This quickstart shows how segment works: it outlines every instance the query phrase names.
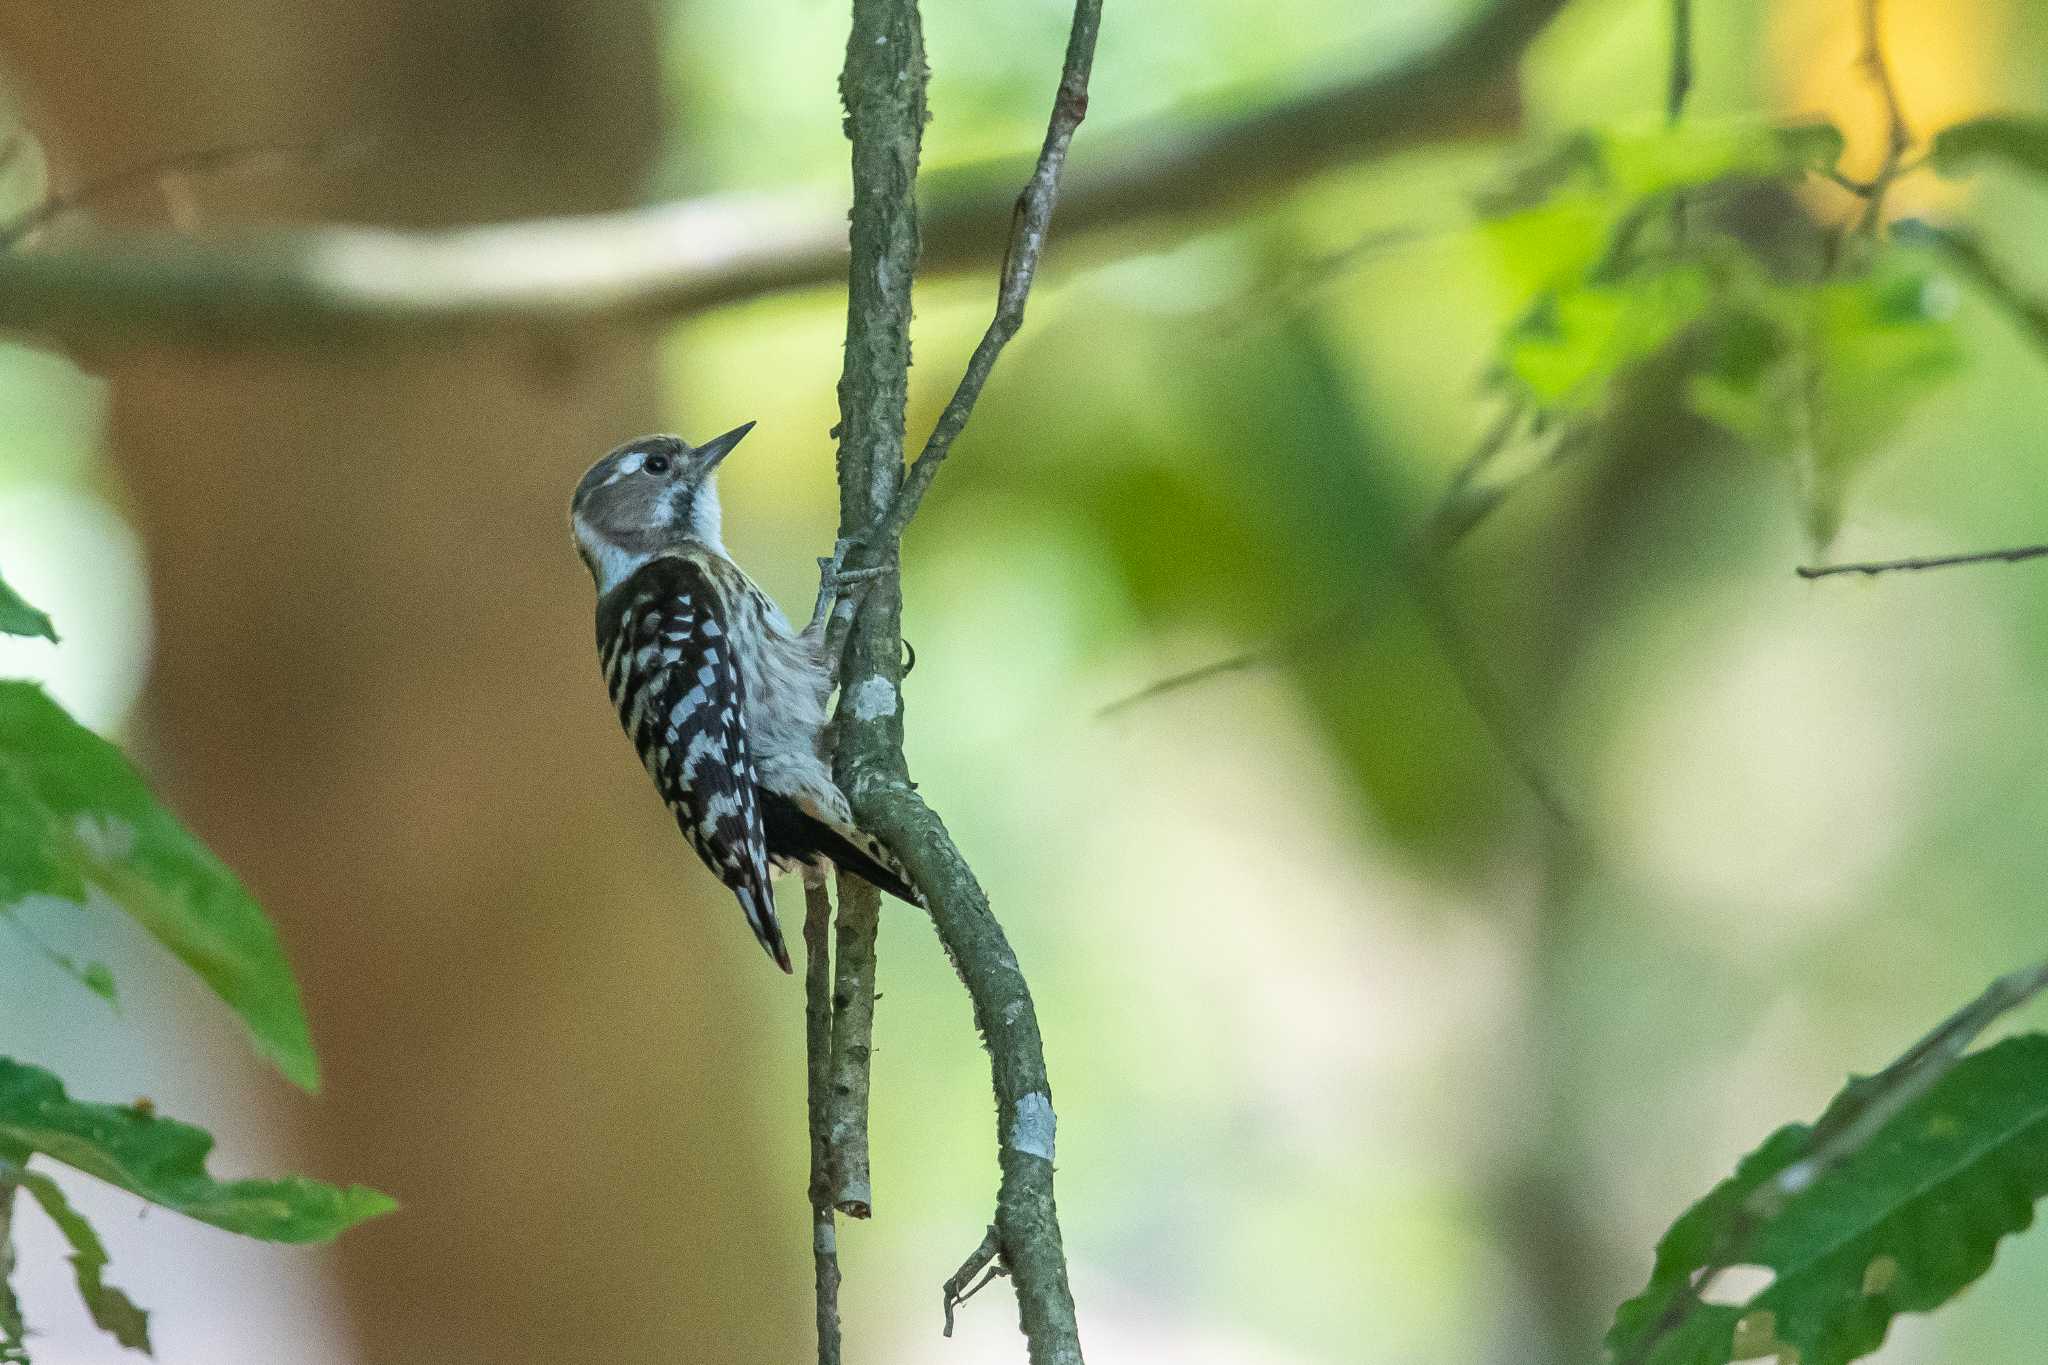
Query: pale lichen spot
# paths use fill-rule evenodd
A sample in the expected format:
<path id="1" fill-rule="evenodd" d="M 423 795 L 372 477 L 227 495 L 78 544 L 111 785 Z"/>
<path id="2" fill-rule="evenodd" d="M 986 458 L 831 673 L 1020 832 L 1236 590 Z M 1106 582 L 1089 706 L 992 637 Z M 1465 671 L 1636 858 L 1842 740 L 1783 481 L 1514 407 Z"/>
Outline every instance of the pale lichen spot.
<path id="1" fill-rule="evenodd" d="M 1013 1150 L 1051 1162 L 1054 1158 L 1056 1119 L 1049 1095 L 1043 1092 L 1031 1092 L 1018 1099 L 1006 1144 Z"/>
<path id="2" fill-rule="evenodd" d="M 854 688 L 848 702 L 850 712 L 857 721 L 868 722 L 895 714 L 898 708 L 897 690 L 888 680 L 878 677 L 871 677 L 864 680 Z"/>
<path id="3" fill-rule="evenodd" d="M 1862 1292 L 1866 1297 L 1887 1294 L 1898 1280 L 1900 1269 L 1899 1261 L 1894 1257 L 1886 1254 L 1874 1257 L 1865 1268 L 1862 1284 Z"/>

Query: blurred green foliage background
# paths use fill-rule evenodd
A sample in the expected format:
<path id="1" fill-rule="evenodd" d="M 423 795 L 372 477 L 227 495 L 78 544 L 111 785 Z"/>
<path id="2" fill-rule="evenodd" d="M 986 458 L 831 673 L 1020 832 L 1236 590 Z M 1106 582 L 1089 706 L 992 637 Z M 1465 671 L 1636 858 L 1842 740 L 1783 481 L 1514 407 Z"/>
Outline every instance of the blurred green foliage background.
<path id="1" fill-rule="evenodd" d="M 905 545 L 911 767 L 989 886 L 1037 994 L 1060 1108 L 1060 1199 L 1085 1339 L 1105 1362 L 1583 1361 L 1667 1222 L 1778 1122 L 1815 1113 L 1850 1069 L 1873 1069 L 1996 972 L 2038 953 L 2048 814 L 2048 570 L 1994 568 L 1869 582 L 1798 582 L 1811 510 L 1795 468 L 1698 416 L 1655 363 L 1633 370 L 1570 459 L 1530 474 L 1446 561 L 1460 660 L 1412 590 L 1404 550 L 1500 407 L 1490 373 L 1570 223 L 1484 221 L 1474 203 L 1575 131 L 1653 131 L 1665 103 L 1666 4 L 1575 0 L 1526 56 L 1523 139 L 1418 150 L 1325 176 L 1232 218 L 1055 242 L 1030 318 Z M 102 1218 L 124 1284 L 154 1308 L 165 1360 L 800 1359 L 807 1320 L 800 1007 L 673 835 L 606 714 L 560 507 L 590 457 L 647 426 L 703 435 L 760 420 L 723 482 L 733 552 L 794 609 L 834 528 L 830 444 L 844 295 L 825 287 L 734 306 L 642 339 L 566 337 L 571 363 L 486 341 L 447 357 L 120 357 L 95 376 L 26 345 L 0 350 L 0 566 L 67 643 L 0 642 L 0 672 L 42 677 L 83 720 L 123 740 L 282 921 L 332 1083 L 308 1106 L 234 1054 L 227 1026 L 116 927 L 51 914 L 49 939 L 131 969 L 123 1017 L 24 968 L 0 1004 L 9 1049 L 104 1099 L 146 1093 L 220 1116 L 224 1167 L 278 1155 L 394 1192 L 406 1207 L 321 1260 Z M 553 84 L 449 68 L 448 119 L 515 167 L 471 190 L 496 211 L 843 182 L 835 88 L 845 16 L 816 0 L 696 0 L 646 17 L 629 5 L 523 6 Z M 875 1077 L 875 1223 L 842 1230 L 850 1360 L 1019 1359 L 1000 1289 L 941 1342 L 932 1292 L 979 1236 L 994 1185 L 985 1072 L 961 992 L 924 922 L 897 906 L 885 918 Z M 382 74 L 351 102 L 343 76 L 485 40 L 488 6 L 436 24 L 368 3 L 348 22 L 285 8 L 225 51 L 8 21 L 22 119 L 62 180 L 84 158 L 333 126 L 434 102 Z M 1995 305 L 1938 271 L 1954 365 L 1908 404 L 1852 393 L 1839 420 L 1871 419 L 1829 555 L 1877 558 L 2038 540 L 2048 528 L 2048 358 Z M 1259 103 L 1401 58 L 1466 12 L 1457 4 L 1117 0 L 1074 161 L 1120 123 Z M 1699 0 L 1693 119 L 1835 120 L 1851 176 L 1875 168 L 1882 122 L 1856 66 L 1852 5 Z M 1068 13 L 1032 4 L 931 7 L 932 168 L 1030 146 L 1038 136 Z M 1891 0 L 1889 47 L 1909 122 L 1921 135 L 1977 111 L 2040 107 L 2048 22 L 2019 0 Z M 2023 1360 L 2047 1341 L 2035 1303 L 2048 1243 L 2033 1237 L 1941 1319 L 1902 1319 L 1880 1361 Z M 461 216 L 478 201 L 373 163 L 341 189 L 197 183 L 208 217 Z M 2039 185 L 1999 172 L 1901 181 L 1891 211 L 1972 224 L 2038 289 L 2048 207 Z M 931 280 L 920 304 L 911 429 L 928 429 L 989 309 L 993 272 Z M 111 1358 L 62 1301 L 53 1245 L 27 1245 L 25 1294 L 51 1328 L 44 1362 Z M 493 141 L 492 101 L 578 108 L 566 143 Z M 151 74 L 97 126 L 57 86 L 109 89 L 123 62 Z M 1560 834 L 1492 729 L 1551 780 L 1578 827 Z M 1779 210 L 1832 222 L 1855 205 L 1814 180 Z M 601 174 L 580 158 L 614 118 L 638 140 Z M 1132 701 L 1157 679 L 1250 651 L 1244 667 Z M 240 6 L 187 0 L 176 22 L 226 21 Z M 13 203 L 43 191 L 17 163 Z"/>

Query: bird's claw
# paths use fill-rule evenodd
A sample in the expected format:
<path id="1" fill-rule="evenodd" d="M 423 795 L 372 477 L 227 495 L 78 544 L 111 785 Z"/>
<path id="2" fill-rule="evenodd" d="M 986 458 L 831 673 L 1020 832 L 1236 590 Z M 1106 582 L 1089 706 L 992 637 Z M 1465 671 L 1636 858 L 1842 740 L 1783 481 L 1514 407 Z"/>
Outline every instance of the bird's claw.
<path id="1" fill-rule="evenodd" d="M 855 540 L 843 538 L 835 542 L 834 552 L 829 556 L 817 558 L 820 577 L 818 596 L 810 629 L 819 630 L 846 588 L 867 584 L 893 572 L 893 566 L 888 565 L 850 569 L 845 567 L 846 558 L 860 543 Z"/>

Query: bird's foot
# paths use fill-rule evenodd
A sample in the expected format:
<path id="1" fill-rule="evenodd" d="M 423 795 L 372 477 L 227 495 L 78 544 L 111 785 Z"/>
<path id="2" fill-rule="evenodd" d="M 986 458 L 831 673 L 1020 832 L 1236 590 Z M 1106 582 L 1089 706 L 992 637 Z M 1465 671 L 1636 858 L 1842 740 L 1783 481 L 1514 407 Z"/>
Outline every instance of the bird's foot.
<path id="1" fill-rule="evenodd" d="M 810 634 L 821 632 L 835 605 L 842 600 L 856 599 L 864 586 L 893 572 L 893 565 L 850 569 L 844 566 L 847 558 L 859 542 L 842 538 L 836 542 L 832 556 L 819 558 L 820 583 L 813 615 L 807 629 Z"/>

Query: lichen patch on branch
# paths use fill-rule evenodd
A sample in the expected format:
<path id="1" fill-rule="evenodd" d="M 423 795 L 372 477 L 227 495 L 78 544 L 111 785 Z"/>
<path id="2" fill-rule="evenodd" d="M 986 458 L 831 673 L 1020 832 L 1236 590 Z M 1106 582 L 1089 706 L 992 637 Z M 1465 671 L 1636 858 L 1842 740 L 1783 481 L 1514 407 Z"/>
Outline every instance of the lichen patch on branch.
<path id="1" fill-rule="evenodd" d="M 1018 1100 L 1007 1143 L 1012 1149 L 1050 1162 L 1054 1160 L 1056 1117 L 1049 1096 L 1042 1092 L 1031 1092 Z"/>

